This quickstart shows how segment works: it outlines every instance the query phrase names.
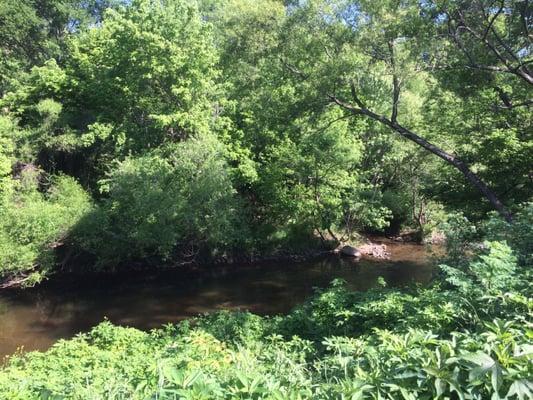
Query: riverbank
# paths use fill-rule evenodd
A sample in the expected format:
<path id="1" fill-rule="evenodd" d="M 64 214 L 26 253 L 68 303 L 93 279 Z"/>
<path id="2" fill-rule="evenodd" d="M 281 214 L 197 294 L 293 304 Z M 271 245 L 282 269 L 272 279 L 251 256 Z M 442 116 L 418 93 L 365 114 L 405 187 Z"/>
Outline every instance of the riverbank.
<path id="1" fill-rule="evenodd" d="M 67 276 L 63 279 L 55 277 L 34 288 L 0 292 L 0 354 L 12 354 L 21 345 L 26 350 L 45 349 L 58 339 L 71 337 L 77 333 L 87 331 L 106 318 L 118 325 L 135 327 L 147 330 L 205 313 L 223 310 L 249 310 L 262 315 L 284 314 L 312 295 L 316 287 L 326 287 L 336 278 L 344 279 L 353 290 L 364 291 L 376 286 L 380 276 L 392 287 L 401 287 L 414 282 L 425 284 L 431 280 L 433 271 L 425 248 L 419 245 L 401 244 L 391 246 L 391 260 L 376 260 L 365 257 L 358 261 L 352 259 L 329 255 L 300 262 L 275 262 L 202 268 L 199 274 L 184 275 L 180 269 L 164 269 L 118 274 L 101 275 L 77 279 Z"/>
<path id="2" fill-rule="evenodd" d="M 185 260 L 168 263 L 157 260 L 140 260 L 119 265 L 113 268 L 78 268 L 79 264 L 84 265 L 88 264 L 87 260 L 74 259 L 66 266 L 59 268 L 49 275 L 40 285 L 45 285 L 51 282 L 77 286 L 77 282 L 92 282 L 96 283 L 101 280 L 112 280 L 118 283 L 126 275 L 135 276 L 141 279 L 146 275 L 169 270 L 176 270 L 183 274 L 184 279 L 190 279 L 216 276 L 264 265 L 280 263 L 300 263 L 329 256 L 338 253 L 338 249 L 320 246 L 297 251 L 281 250 L 274 254 L 264 255 L 251 255 L 243 254 L 231 257 L 221 256 L 209 261 L 203 260 Z M 391 258 L 389 247 L 394 246 L 398 253 L 399 244 L 418 246 L 422 245 L 406 239 L 391 238 L 375 235 L 363 236 L 356 246 L 365 258 L 386 260 Z M 0 283 L 0 290 L 25 290 L 24 277 L 10 278 Z"/>
<path id="3" fill-rule="evenodd" d="M 413 286 L 402 290 L 378 285 L 365 292 L 355 290 L 337 279 L 329 288 L 317 293 L 285 315 L 265 318 L 258 313 L 221 311 L 235 309 L 225 307 L 213 311 L 220 311 L 147 332 L 122 326 L 111 318 L 88 331 L 68 340 L 58 342 L 47 351 L 17 354 L 6 359 L 0 371 L 0 398 L 21 399 L 60 397 L 80 400 L 95 396 L 108 399 L 174 398 L 175 393 L 185 397 L 210 399 L 263 398 L 265 393 L 276 398 L 326 399 L 347 396 L 406 394 L 414 398 L 454 397 L 458 393 L 475 393 L 476 398 L 513 397 L 517 387 L 529 398 L 531 367 L 525 315 L 532 316 L 525 297 L 531 291 L 519 287 L 510 294 L 491 291 L 493 282 L 476 281 L 471 291 L 439 284 L 427 287 Z M 231 290 L 253 295 L 255 287 L 229 280 Z M 274 282 L 270 282 L 267 301 L 283 299 Z M 479 374 L 480 362 L 487 363 L 498 366 L 494 373 Z M 305 276 L 299 270 L 287 293 L 293 293 Z M 141 292 L 142 303 L 127 302 L 133 309 L 155 298 Z M 441 281 L 450 285 L 454 278 L 444 271 Z M 346 271 L 360 270 L 361 264 L 347 266 Z M 442 380 L 441 376 L 456 376 L 451 383 Z M 213 298 L 213 289 L 209 288 L 205 296 Z M 150 312 L 144 315 L 152 316 L 157 307 Z M 376 271 L 376 264 L 369 270 Z"/>
<path id="4" fill-rule="evenodd" d="M 292 252 L 284 251 L 277 254 L 263 256 L 245 255 L 233 257 L 217 257 L 209 261 L 184 260 L 168 263 L 161 260 L 140 260 L 122 264 L 111 268 L 76 268 L 76 261 L 87 265 L 87 260 L 73 260 L 69 264 L 50 273 L 40 285 L 46 284 L 47 281 L 59 281 L 73 283 L 86 280 L 95 281 L 102 279 L 118 279 L 125 274 L 140 275 L 169 270 L 179 270 L 185 278 L 192 278 L 219 273 L 223 274 L 230 270 L 237 270 L 252 267 L 256 265 L 280 262 L 287 262 L 298 263 L 333 254 L 333 250 L 317 249 L 308 249 L 300 252 Z M 6 278 L 0 282 L 0 290 L 22 290 L 27 289 L 25 277 Z"/>

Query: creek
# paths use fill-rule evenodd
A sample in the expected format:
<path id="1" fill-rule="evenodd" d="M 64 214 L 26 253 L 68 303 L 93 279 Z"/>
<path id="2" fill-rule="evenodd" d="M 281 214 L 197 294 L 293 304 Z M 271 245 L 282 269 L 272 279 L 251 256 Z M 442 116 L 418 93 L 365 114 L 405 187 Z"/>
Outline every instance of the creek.
<path id="1" fill-rule="evenodd" d="M 432 277 L 433 269 L 428 250 L 423 246 L 407 243 L 387 243 L 391 256 L 389 260 L 375 260 L 366 258 L 356 261 L 352 259 L 330 256 L 301 263 L 281 262 L 261 263 L 252 267 L 233 268 L 220 267 L 212 268 L 200 277 L 185 277 L 179 269 L 116 277 L 108 277 L 77 281 L 75 285 L 52 281 L 33 289 L 0 292 L 0 357 L 11 354 L 21 347 L 24 351 L 45 350 L 58 339 L 69 338 L 78 333 L 87 331 L 106 318 L 115 324 L 147 330 L 203 313 L 226 309 L 233 310 L 245 310 L 264 315 L 286 313 L 312 295 L 314 288 L 326 288 L 334 278 L 344 279 L 352 290 L 367 290 L 378 285 L 378 277 L 383 277 L 389 286 L 398 287 L 414 283 L 427 284 Z"/>

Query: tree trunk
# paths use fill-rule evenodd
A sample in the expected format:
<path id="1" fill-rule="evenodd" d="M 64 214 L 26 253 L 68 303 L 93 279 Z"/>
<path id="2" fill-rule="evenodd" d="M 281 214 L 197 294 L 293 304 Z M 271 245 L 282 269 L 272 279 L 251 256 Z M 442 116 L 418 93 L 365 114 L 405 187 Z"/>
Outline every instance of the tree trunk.
<path id="1" fill-rule="evenodd" d="M 360 107 L 355 107 L 338 99 L 334 96 L 329 95 L 330 99 L 337 104 L 355 114 L 367 116 L 389 127 L 407 139 L 415 143 L 426 150 L 439 157 L 460 171 L 470 184 L 480 191 L 483 195 L 507 222 L 512 222 L 512 216 L 495 194 L 469 167 L 466 163 L 453 155 L 448 153 L 406 128 L 402 126 L 397 122 L 375 113 L 364 107 L 360 101 L 357 102 Z"/>
<path id="2" fill-rule="evenodd" d="M 450 164 L 460 171 L 468 181 L 484 195 L 491 204 L 508 222 L 512 222 L 512 216 L 495 194 L 469 167 L 466 163 L 454 156 L 446 152 L 407 129 L 396 123 L 397 124 L 390 124 L 389 126 L 404 137 L 414 142 L 425 149 L 436 155 Z"/>

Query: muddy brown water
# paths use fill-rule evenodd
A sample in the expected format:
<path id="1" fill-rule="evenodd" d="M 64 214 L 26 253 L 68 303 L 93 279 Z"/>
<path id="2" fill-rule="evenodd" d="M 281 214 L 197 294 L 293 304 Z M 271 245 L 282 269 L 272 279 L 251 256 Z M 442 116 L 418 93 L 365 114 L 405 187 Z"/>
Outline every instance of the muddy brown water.
<path id="1" fill-rule="evenodd" d="M 384 261 L 365 259 L 356 262 L 350 259 L 331 256 L 303 263 L 279 262 L 237 269 L 230 273 L 186 280 L 178 270 L 155 273 L 139 279 L 99 280 L 85 284 L 69 285 L 48 284 L 31 290 L 12 292 L 0 292 L 0 357 L 11 354 L 16 351 L 45 350 L 58 339 L 71 337 L 77 333 L 87 331 L 106 318 L 115 324 L 134 327 L 146 330 L 203 313 L 225 309 L 234 310 L 247 310 L 264 315 L 286 313 L 310 296 L 316 287 L 327 287 L 334 278 L 343 278 L 353 290 L 366 290 L 377 285 L 378 277 L 383 277 L 389 286 L 403 286 L 415 282 L 425 284 L 431 279 L 433 268 L 430 263 L 428 250 L 419 245 L 388 243 L 392 259 Z"/>

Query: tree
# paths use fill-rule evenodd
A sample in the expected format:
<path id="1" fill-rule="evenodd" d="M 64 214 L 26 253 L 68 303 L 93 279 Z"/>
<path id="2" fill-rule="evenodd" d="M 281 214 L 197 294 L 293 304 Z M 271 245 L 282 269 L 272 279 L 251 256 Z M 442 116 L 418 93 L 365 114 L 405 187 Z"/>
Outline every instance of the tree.
<path id="1" fill-rule="evenodd" d="M 511 220 L 511 215 L 499 198 L 467 163 L 452 152 L 444 150 L 442 146 L 423 137 L 407 127 L 409 117 L 402 105 L 402 97 L 413 91 L 413 78 L 416 74 L 418 79 L 431 69 L 425 57 L 433 39 L 434 25 L 420 13 L 418 2 L 358 2 L 344 1 L 332 2 L 309 1 L 295 11 L 286 29 L 286 40 L 291 43 L 287 48 L 287 57 L 292 57 L 292 64 L 307 86 L 311 80 L 316 86 L 320 94 L 353 115 L 366 117 L 393 130 L 401 136 L 440 158 L 460 172 L 473 187 L 477 188 L 496 210 L 507 219 Z M 293 58 L 297 47 L 305 48 L 308 52 L 300 59 Z"/>
<path id="2" fill-rule="evenodd" d="M 323 233 L 330 232 L 334 236 L 332 229 L 342 227 L 346 203 L 363 189 L 359 178 L 358 167 L 361 156 L 362 145 L 349 131 L 349 123 L 345 120 L 339 120 L 339 110 L 329 110 L 329 112 L 319 116 L 298 119 L 293 122 L 300 130 L 299 134 L 286 138 L 283 142 L 270 146 L 265 153 L 265 159 L 261 166 L 258 193 L 263 202 L 270 205 L 266 219 L 275 226 L 303 226 L 325 238 Z"/>
<path id="3" fill-rule="evenodd" d="M 36 132 L 31 141 L 35 156 L 43 161 L 46 169 L 57 169 L 82 178 L 94 188 L 98 178 L 102 176 L 113 159 L 122 158 L 131 153 L 139 154 L 163 144 L 183 140 L 208 133 L 213 120 L 214 85 L 216 54 L 213 47 L 209 27 L 201 18 L 194 4 L 180 0 L 164 2 L 139 0 L 119 9 L 107 9 L 101 22 L 70 36 L 61 65 L 53 59 L 34 69 L 1 102 L 20 120 L 20 124 Z M 38 110 L 56 103 L 56 117 L 43 127 L 44 117 Z"/>
<path id="4" fill-rule="evenodd" d="M 436 29 L 431 54 L 432 75 L 439 81 L 434 86 L 434 100 L 423 113 L 431 117 L 429 123 L 436 127 L 440 135 L 447 135 L 459 147 L 462 158 L 474 166 L 482 179 L 489 184 L 503 202 L 513 206 L 530 199 L 532 181 L 529 161 L 533 155 L 531 144 L 533 133 L 531 86 L 527 78 L 531 57 L 531 38 L 528 27 L 531 23 L 531 7 L 528 1 L 476 1 L 471 2 L 439 1 L 432 2 L 427 14 Z M 448 203 L 463 199 L 460 207 L 473 209 L 475 193 L 459 189 L 460 182 L 445 178 L 448 194 L 441 199 Z"/>
<path id="5" fill-rule="evenodd" d="M 39 65 L 52 58 L 58 61 L 63 59 L 65 50 L 65 40 L 71 33 L 86 29 L 89 25 L 100 23 L 104 9 L 117 6 L 122 0 L 4 0 L 0 5 L 0 66 L 0 95 L 19 80 L 31 67 Z"/>
<path id="6" fill-rule="evenodd" d="M 245 227 L 238 213 L 240 206 L 234 192 L 224 159 L 221 145 L 211 136 L 168 145 L 141 156 L 127 158 L 114 167 L 101 183 L 101 189 L 106 195 L 99 208 L 89 214 L 78 224 L 73 235 L 72 244 L 95 257 L 96 265 L 102 267 L 113 267 L 127 261 L 156 257 L 158 259 L 195 261 L 198 254 L 202 256 L 222 254 L 242 239 Z"/>
<path id="7" fill-rule="evenodd" d="M 442 20 L 442 24 L 446 26 L 449 38 L 459 51 L 464 60 L 462 64 L 466 67 L 492 73 L 501 73 L 513 75 L 529 85 L 533 85 L 533 73 L 530 66 L 533 61 L 532 54 L 533 33 L 531 32 L 533 21 L 533 8 L 528 0 L 476 0 L 468 2 L 449 0 L 434 2 L 434 6 Z M 508 108 L 519 106 L 518 104 L 513 104 L 501 93 L 503 105 Z M 533 100 L 529 99 L 519 105 L 531 104 Z"/>

